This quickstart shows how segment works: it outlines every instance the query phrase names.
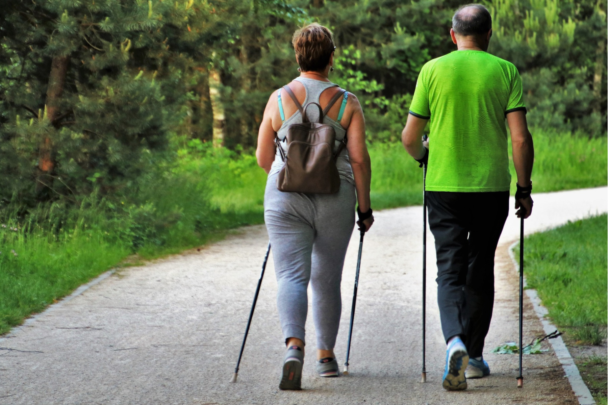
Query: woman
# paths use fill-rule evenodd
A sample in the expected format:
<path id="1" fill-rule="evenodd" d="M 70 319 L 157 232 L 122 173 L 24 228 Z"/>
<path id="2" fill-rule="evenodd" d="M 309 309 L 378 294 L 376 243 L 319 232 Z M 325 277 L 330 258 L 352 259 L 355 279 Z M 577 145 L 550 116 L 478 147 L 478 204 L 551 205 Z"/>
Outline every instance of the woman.
<path id="1" fill-rule="evenodd" d="M 339 368 L 333 351 L 338 331 L 341 309 L 340 285 L 345 255 L 354 226 L 355 199 L 358 199 L 359 228 L 367 232 L 374 221 L 370 204 L 370 187 L 371 173 L 370 160 L 365 141 L 365 123 L 361 106 L 354 95 L 347 93 L 336 101 L 323 119 L 323 123 L 333 127 L 336 134 L 336 152 L 340 141 L 346 137 L 347 145 L 337 158 L 336 163 L 340 177 L 340 191 L 335 194 L 308 194 L 278 191 L 277 176 L 284 164 L 280 151 L 276 149 L 275 138 L 284 139 L 291 124 L 302 123 L 302 116 L 296 104 L 286 90 L 277 90 L 270 96 L 259 131 L 257 155 L 258 163 L 268 174 L 265 196 L 265 220 L 272 246 L 278 285 L 278 308 L 283 333 L 287 347 L 280 386 L 281 390 L 300 390 L 304 355 L 306 318 L 308 309 L 307 288 L 310 280 L 313 294 L 313 312 L 317 336 L 317 371 L 321 377 L 339 377 Z M 340 89 L 327 78 L 333 68 L 335 48 L 331 32 L 326 28 L 317 24 L 311 24 L 297 31 L 292 40 L 301 75 L 287 85 L 302 106 L 315 101 L 325 108 Z M 309 108 L 307 115 L 311 122 L 319 118 L 317 109 Z M 285 142 L 280 142 L 281 147 L 286 148 Z"/>

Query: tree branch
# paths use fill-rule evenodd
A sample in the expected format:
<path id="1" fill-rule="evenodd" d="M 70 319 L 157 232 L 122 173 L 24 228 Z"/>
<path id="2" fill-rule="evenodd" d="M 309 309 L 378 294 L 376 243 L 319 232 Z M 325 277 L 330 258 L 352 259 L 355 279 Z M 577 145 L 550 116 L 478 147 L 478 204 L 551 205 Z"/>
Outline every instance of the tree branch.
<path id="1" fill-rule="evenodd" d="M 27 110 L 34 115 L 35 118 L 39 118 L 37 113 L 31 108 L 23 104 L 21 106 L 25 109 Z"/>

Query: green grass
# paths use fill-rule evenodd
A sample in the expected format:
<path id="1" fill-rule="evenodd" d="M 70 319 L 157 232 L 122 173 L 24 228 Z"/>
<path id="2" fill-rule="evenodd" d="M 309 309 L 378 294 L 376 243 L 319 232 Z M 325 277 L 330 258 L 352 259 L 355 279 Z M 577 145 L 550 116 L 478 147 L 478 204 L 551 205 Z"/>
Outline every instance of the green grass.
<path id="1" fill-rule="evenodd" d="M 0 260 L 0 334 L 7 332 L 11 326 L 19 325 L 30 314 L 39 312 L 57 299 L 66 295 L 79 286 L 114 266 L 128 255 L 128 249 L 108 243 L 98 232 L 87 233 L 82 235 L 75 233 L 66 240 L 57 240 L 52 236 L 30 235 L 26 238 L 23 232 L 13 232 L 7 228 L 2 228 L 2 238 Z"/>
<path id="2" fill-rule="evenodd" d="M 569 223 L 561 227 L 542 233 L 531 235 L 526 240 L 525 270 L 528 286 L 537 290 L 542 302 L 549 311 L 549 315 L 564 334 L 567 345 L 600 345 L 606 337 L 607 309 L 607 227 L 608 215 L 603 215 Z M 607 404 L 607 379 L 606 356 L 592 356 L 575 359 L 584 380 L 598 404 Z"/>
<path id="3" fill-rule="evenodd" d="M 607 186 L 607 138 L 589 138 L 580 134 L 572 135 L 539 130 L 533 132 L 533 136 L 536 156 L 534 164 L 533 175 L 534 193 L 603 186 Z M 516 179 L 514 168 L 511 164 L 512 178 Z M 512 183 L 512 191 L 515 192 L 515 180 Z"/>
<path id="4" fill-rule="evenodd" d="M 558 326 L 565 328 L 570 339 L 587 344 L 599 344 L 605 336 L 607 317 L 607 216 L 603 215 L 570 223 L 547 232 L 531 235 L 526 241 L 525 269 L 528 286 L 537 290 L 540 297 L 549 311 L 550 316 Z"/>
<path id="5" fill-rule="evenodd" d="M 582 377 L 592 394 L 598 405 L 607 405 L 608 403 L 607 397 L 608 393 L 607 374 L 608 369 L 607 364 L 607 358 L 604 356 L 590 356 L 579 359 L 576 359 L 576 363 L 581 373 Z"/>
<path id="6" fill-rule="evenodd" d="M 30 314 L 38 312 L 97 275 L 118 265 L 133 254 L 142 259 L 151 259 L 179 252 L 222 237 L 227 229 L 263 222 L 263 203 L 266 175 L 257 165 L 253 154 L 216 150 L 198 141 L 180 141 L 177 166 L 160 170 L 162 175 L 150 175 L 145 187 L 121 201 L 85 201 L 79 210 L 62 208 L 58 205 L 30 217 L 29 222 L 36 224 L 30 229 L 23 223 L 17 233 L 0 227 L 0 335 L 19 323 Z M 583 137 L 537 131 L 535 135 L 536 161 L 534 176 L 535 192 L 606 185 L 606 138 L 587 139 Z M 372 207 L 379 209 L 421 204 L 422 171 L 399 144 L 370 144 L 372 163 Z M 12 215 L 0 213 L 10 221 Z"/>

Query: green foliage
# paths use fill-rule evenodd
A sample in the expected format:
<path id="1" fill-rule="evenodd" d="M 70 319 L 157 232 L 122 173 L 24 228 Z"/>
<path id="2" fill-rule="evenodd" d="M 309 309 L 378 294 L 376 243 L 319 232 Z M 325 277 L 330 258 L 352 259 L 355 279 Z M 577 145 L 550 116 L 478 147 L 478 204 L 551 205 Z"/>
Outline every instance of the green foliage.
<path id="1" fill-rule="evenodd" d="M 601 136 L 606 134 L 606 13 L 602 2 L 584 1 L 580 2 L 549 0 L 493 0 L 488 3 L 492 10 L 494 34 L 490 47 L 491 52 L 514 63 L 522 74 L 526 103 L 530 108 L 529 120 L 532 125 L 544 128 L 584 132 L 589 136 Z"/>
<path id="2" fill-rule="evenodd" d="M 181 2 L 104 0 L 95 2 L 61 1 L 26 2 L 7 0 L 3 8 L 6 17 L 0 23 L 0 171 L 10 175 L 0 177 L 0 204 L 20 204 L 23 215 L 40 201 L 67 199 L 76 204 L 95 191 L 116 202 L 155 176 L 154 171 L 176 161 L 175 150 L 168 146 L 173 133 L 210 142 L 212 136 L 213 114 L 209 84 L 210 71 L 219 72 L 219 91 L 225 118 L 222 127 L 225 145 L 233 150 L 254 148 L 263 108 L 271 92 L 298 75 L 290 40 L 294 29 L 315 20 L 332 27 L 338 47 L 332 79 L 359 97 L 365 109 L 370 141 L 396 142 L 405 121 L 418 73 L 425 62 L 455 49 L 448 35 L 452 13 L 461 3 L 432 0 L 420 3 L 385 0 L 324 1 L 318 9 L 307 0 L 189 0 Z M 488 3 L 494 16 L 494 35 L 490 51 L 515 63 L 522 73 L 531 123 L 538 127 L 581 132 L 591 137 L 604 134 L 606 104 L 605 39 L 602 34 L 606 16 L 601 3 L 542 0 L 494 0 Z M 52 61 L 64 55 L 70 58 L 53 123 L 47 118 Z M 38 167 L 44 140 L 50 141 L 53 170 L 41 178 Z"/>
<path id="3" fill-rule="evenodd" d="M 519 354 L 519 345 L 515 342 L 508 342 L 493 349 L 492 348 L 492 353 L 501 354 Z M 535 339 L 531 344 L 524 346 L 522 351 L 524 355 L 535 354 L 541 354 L 547 350 L 541 348 L 541 339 Z"/>
<path id="4" fill-rule="evenodd" d="M 9 67 L 0 71 L 1 119 L 5 125 L 1 128 L 0 171 L 12 174 L 3 178 L 0 196 L 2 202 L 16 201 L 32 207 L 36 200 L 66 198 L 76 201 L 97 189 L 104 195 L 120 193 L 138 186 L 138 181 L 166 158 L 169 130 L 179 122 L 183 96 L 174 90 L 174 83 L 180 80 L 182 60 L 163 41 L 172 29 L 183 29 L 197 14 L 192 8 L 152 2 L 107 0 L 93 3 L 76 1 L 56 2 L 31 2 L 9 1 L 5 8 L 7 17 L 1 23 L 3 57 L 11 61 Z M 38 149 L 45 138 L 50 140 L 54 170 L 42 179 L 37 175 Z M 65 80 L 59 87 L 58 113 L 51 122 L 47 114 L 51 85 Z M 62 56 L 68 56 L 68 70 L 55 70 L 55 61 Z M 36 192 L 36 185 L 42 181 L 48 194 L 42 196 Z M 165 65 L 169 57 L 175 59 L 171 66 Z M 50 81 L 54 71 L 58 81 Z"/>
<path id="5" fill-rule="evenodd" d="M 569 223 L 562 227 L 546 232 L 530 236 L 526 242 L 526 269 L 528 286 L 537 290 L 552 319 L 561 327 L 567 327 L 572 338 L 586 343 L 597 344 L 605 337 L 588 331 L 593 326 L 595 331 L 605 330 L 607 314 L 605 304 L 607 297 L 606 262 L 607 252 L 607 217 L 605 214 L 593 218 Z"/>

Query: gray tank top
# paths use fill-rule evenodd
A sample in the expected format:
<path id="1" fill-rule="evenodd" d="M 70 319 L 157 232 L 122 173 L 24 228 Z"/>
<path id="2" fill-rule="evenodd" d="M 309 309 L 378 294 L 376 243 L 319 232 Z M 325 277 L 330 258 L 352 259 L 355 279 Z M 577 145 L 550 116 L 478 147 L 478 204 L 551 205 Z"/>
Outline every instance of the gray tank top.
<path id="1" fill-rule="evenodd" d="M 334 83 L 299 77 L 294 80 L 299 81 L 305 88 L 306 92 L 306 96 L 302 106 L 306 106 L 307 103 L 312 102 L 319 103 L 319 99 L 322 92 L 328 88 L 337 86 Z M 354 177 L 349 158 L 348 150 L 344 148 L 336 160 L 336 164 L 340 177 L 354 185 Z M 302 114 L 297 110 L 293 115 L 286 119 L 278 131 L 277 136 L 283 142 L 287 134 L 288 128 L 291 124 L 302 123 Z M 336 121 L 326 116 L 322 119 L 324 124 L 331 125 L 335 130 L 336 138 L 335 151 L 346 134 L 346 130 Z M 284 164 L 279 150 L 277 149 L 274 161 L 268 176 L 278 173 L 283 168 Z M 306 113 L 311 122 L 317 122 L 319 117 L 319 112 L 317 108 L 311 106 Z M 281 147 L 286 151 L 286 143 L 280 142 Z M 283 90 L 280 94 L 282 98 L 288 97 Z"/>

